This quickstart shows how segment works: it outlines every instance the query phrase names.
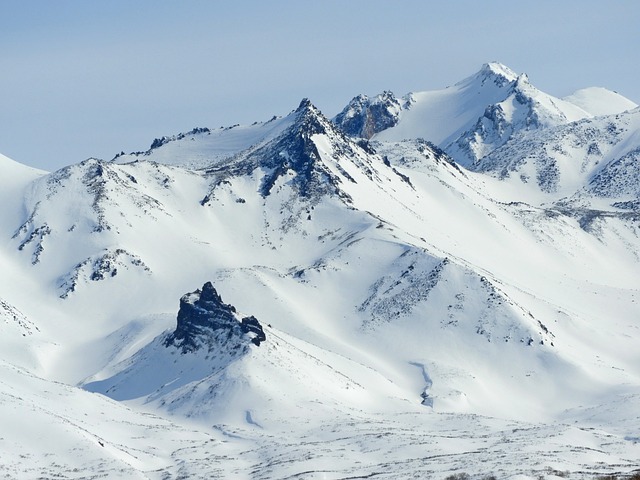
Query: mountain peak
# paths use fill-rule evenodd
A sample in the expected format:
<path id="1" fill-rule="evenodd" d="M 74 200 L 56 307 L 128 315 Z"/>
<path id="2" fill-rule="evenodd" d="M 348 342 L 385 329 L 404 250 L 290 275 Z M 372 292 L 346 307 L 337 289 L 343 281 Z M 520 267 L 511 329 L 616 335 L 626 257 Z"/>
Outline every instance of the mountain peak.
<path id="1" fill-rule="evenodd" d="M 484 63 L 478 74 L 481 76 L 491 76 L 501 78 L 508 82 L 512 82 L 519 78 L 518 74 L 505 65 L 498 62 L 492 61 L 494 62 Z"/>
<path id="2" fill-rule="evenodd" d="M 365 95 L 359 95 L 353 98 L 349 103 L 332 121 L 336 125 L 345 133 L 353 137 L 358 137 L 369 139 L 374 135 L 397 124 L 402 107 L 400 102 L 391 91 L 384 91 L 384 92 L 372 98 L 370 98 Z"/>
<path id="3" fill-rule="evenodd" d="M 303 111 L 310 109 L 316 109 L 316 108 L 312 103 L 309 98 L 304 97 L 301 101 L 299 105 L 296 110 L 296 112 L 300 112 Z"/>
<path id="4" fill-rule="evenodd" d="M 199 300 L 203 302 L 212 302 L 222 304 L 222 300 L 220 296 L 210 281 L 207 281 L 203 286 L 201 290 Z"/>
<path id="5" fill-rule="evenodd" d="M 634 102 L 616 92 L 607 89 L 602 87 L 590 87 L 581 89 L 562 99 L 579 107 L 595 116 L 616 114 L 636 108 L 638 105 Z"/>
<path id="6" fill-rule="evenodd" d="M 348 203 L 352 198 L 340 187 L 343 182 L 357 183 L 338 161 L 355 163 L 353 169 L 363 169 L 370 178 L 371 168 L 361 160 L 374 152 L 366 142 L 357 142 L 349 138 L 335 125 L 324 116 L 306 97 L 301 102 L 298 108 L 290 114 L 292 122 L 280 135 L 268 142 L 246 150 L 223 165 L 208 172 L 217 176 L 211 190 L 202 201 L 203 206 L 213 198 L 214 191 L 227 178 L 251 174 L 259 168 L 262 170 L 259 191 L 260 195 L 265 198 L 271 195 L 273 188 L 280 192 L 285 185 L 292 188 L 291 195 L 305 203 L 317 204 L 326 196 L 337 197 Z"/>
<path id="7" fill-rule="evenodd" d="M 320 110 L 306 97 L 301 100 L 299 105 L 294 112 L 298 115 L 298 118 L 308 117 L 309 116 L 313 117 L 324 118 L 324 116 Z"/>
<path id="8" fill-rule="evenodd" d="M 295 116 L 294 129 L 301 132 L 305 132 L 310 135 L 322 133 L 325 133 L 327 128 L 330 128 L 329 122 L 322 113 L 308 98 L 303 98 L 298 107 L 294 112 Z"/>

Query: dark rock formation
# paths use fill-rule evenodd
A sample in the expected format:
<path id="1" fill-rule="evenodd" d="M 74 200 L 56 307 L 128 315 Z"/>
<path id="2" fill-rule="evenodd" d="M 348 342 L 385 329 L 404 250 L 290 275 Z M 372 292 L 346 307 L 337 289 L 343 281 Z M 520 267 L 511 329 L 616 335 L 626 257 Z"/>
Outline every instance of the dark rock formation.
<path id="1" fill-rule="evenodd" d="M 181 298 L 176 330 L 164 341 L 165 346 L 175 346 L 185 353 L 205 348 L 211 351 L 218 349 L 237 350 L 248 347 L 248 340 L 257 346 L 267 339 L 261 325 L 254 316 L 243 318 L 240 323 L 235 307 L 224 303 L 210 281 L 203 285 L 202 289 L 185 295 Z"/>
<path id="2" fill-rule="evenodd" d="M 266 340 L 266 336 L 261 325 L 257 319 L 253 316 L 249 316 L 242 319 L 241 324 L 242 329 L 244 333 L 251 333 L 255 334 L 251 340 L 255 345 L 259 346 L 261 342 Z"/>
<path id="3" fill-rule="evenodd" d="M 333 119 L 333 123 L 349 136 L 370 139 L 373 135 L 396 125 L 402 108 L 399 100 L 390 91 L 386 91 L 372 98 L 370 98 L 365 95 L 360 95 L 352 99 L 348 105 Z"/>
<path id="4" fill-rule="evenodd" d="M 332 124 L 308 99 L 303 99 L 294 113 L 295 119 L 292 125 L 271 141 L 254 149 L 250 148 L 226 162 L 208 169 L 206 173 L 216 178 L 212 190 L 201 202 L 204 206 L 211 200 L 215 189 L 230 177 L 248 175 L 260 168 L 265 172 L 259 188 L 260 194 L 264 197 L 271 195 L 279 180 L 283 179 L 294 188 L 298 196 L 314 204 L 326 195 L 337 196 L 347 201 L 351 200 L 340 186 L 341 180 L 322 160 L 313 137 L 323 135 L 330 145 L 334 157 L 344 160 L 356 157 L 355 151 L 361 148 Z M 348 181 L 352 181 L 346 172 L 342 172 Z"/>
<path id="5" fill-rule="evenodd" d="M 60 297 L 64 299 L 77 289 L 82 280 L 95 282 L 102 281 L 108 278 L 115 277 L 118 273 L 118 269 L 125 270 L 133 267 L 141 270 L 150 275 L 151 269 L 144 263 L 140 257 L 125 250 L 119 248 L 114 250 L 105 250 L 99 254 L 86 259 L 78 264 L 68 273 L 61 278 L 61 282 L 59 286 L 63 291 Z"/>

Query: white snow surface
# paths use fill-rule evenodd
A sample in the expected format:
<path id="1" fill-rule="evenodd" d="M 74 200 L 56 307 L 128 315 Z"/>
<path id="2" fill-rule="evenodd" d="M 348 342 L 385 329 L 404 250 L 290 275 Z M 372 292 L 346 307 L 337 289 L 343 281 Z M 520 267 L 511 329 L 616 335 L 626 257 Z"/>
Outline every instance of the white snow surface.
<path id="1" fill-rule="evenodd" d="M 591 87 L 578 90 L 569 96 L 562 99 L 574 104 L 594 116 L 610 115 L 637 108 L 637 104 L 617 93 L 602 87 Z"/>
<path id="2" fill-rule="evenodd" d="M 520 180 L 535 163 L 528 157 L 514 163 L 511 176 L 496 175 L 497 169 L 466 170 L 422 139 L 417 127 L 436 128 L 440 114 L 461 116 L 441 137 L 461 132 L 491 104 L 505 102 L 507 85 L 527 80 L 498 64 L 487 64 L 482 73 L 441 92 L 419 96 L 404 114 L 405 129 L 379 135 L 371 148 L 345 137 L 309 103 L 273 123 L 177 136 L 146 154 L 120 157 L 113 162 L 91 159 L 47 175 L 0 156 L 0 235 L 0 471 L 10 478 L 443 478 L 463 471 L 475 478 L 592 478 L 606 474 L 630 474 L 640 466 L 640 289 L 640 248 L 636 156 L 640 141 L 637 112 L 572 122 L 570 118 L 508 141 L 495 152 L 531 144 L 533 153 L 564 150 L 558 191 L 545 191 L 542 184 Z M 211 336 L 212 348 L 186 352 L 164 342 L 175 329 L 180 297 L 208 281 L 241 316 L 255 315 L 264 329 L 266 341 L 237 349 Z M 582 169 L 575 165 L 595 142 L 601 159 Z M 590 136 L 585 147 L 571 137 Z"/>
<path id="3" fill-rule="evenodd" d="M 170 165 L 177 165 L 196 169 L 209 167 L 242 151 L 259 145 L 278 136 L 292 122 L 294 114 L 283 117 L 274 117 L 270 120 L 265 122 L 257 122 L 251 125 L 237 125 L 215 129 L 196 128 L 189 132 L 159 139 L 160 145 L 145 152 L 118 155 L 114 160 L 119 163 L 129 163 L 134 160 L 149 161 Z"/>

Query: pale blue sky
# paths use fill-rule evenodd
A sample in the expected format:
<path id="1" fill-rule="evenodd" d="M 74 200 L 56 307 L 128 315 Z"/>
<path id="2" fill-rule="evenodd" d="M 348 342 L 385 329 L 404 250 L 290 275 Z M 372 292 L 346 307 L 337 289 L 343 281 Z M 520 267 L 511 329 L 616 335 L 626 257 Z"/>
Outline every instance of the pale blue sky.
<path id="1" fill-rule="evenodd" d="M 111 0 L 102 2 L 82 0 L 3 0 L 0 5 L 0 152 L 22 163 L 50 170 L 93 156 L 110 160 L 118 151 L 146 150 L 155 137 L 183 132 L 197 126 L 216 127 L 268 119 L 292 111 L 303 97 L 309 97 L 326 115 L 333 116 L 357 93 L 375 94 L 388 89 L 400 96 L 412 91 L 442 88 L 476 72 L 484 62 L 498 60 L 519 73 L 526 72 L 534 86 L 559 97 L 586 86 L 603 86 L 618 92 L 640 104 L 640 0 L 499 1 L 355 0 L 237 0 L 225 2 L 210 0 Z"/>

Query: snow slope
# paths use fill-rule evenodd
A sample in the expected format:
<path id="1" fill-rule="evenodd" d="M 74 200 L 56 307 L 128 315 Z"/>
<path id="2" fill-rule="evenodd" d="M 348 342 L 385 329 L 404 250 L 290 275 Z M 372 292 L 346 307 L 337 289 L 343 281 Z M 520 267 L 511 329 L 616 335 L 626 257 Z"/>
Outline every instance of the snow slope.
<path id="1" fill-rule="evenodd" d="M 113 159 L 119 163 L 128 163 L 135 160 L 150 161 L 170 165 L 187 166 L 193 168 L 204 168 L 234 155 L 248 148 L 270 140 L 276 137 L 287 127 L 291 124 L 294 114 L 283 117 L 275 117 L 265 122 L 257 122 L 251 125 L 236 125 L 212 130 L 208 128 L 195 128 L 188 132 L 169 137 L 165 136 L 154 140 L 146 152 L 122 153 Z"/>
<path id="2" fill-rule="evenodd" d="M 11 159 L 5 156 L 0 154 L 0 197 L 3 207 L 0 211 L 0 226 L 3 232 L 7 232 L 16 224 L 23 212 L 9 207 L 19 205 L 25 189 L 34 180 L 46 174 L 45 172 L 34 169 L 18 163 Z"/>
<path id="3" fill-rule="evenodd" d="M 397 141 L 407 139 L 423 138 L 443 147 L 451 143 L 477 121 L 483 114 L 487 106 L 504 100 L 509 93 L 512 85 L 519 78 L 512 70 L 498 63 L 490 63 L 484 65 L 480 71 L 448 88 L 441 90 L 410 93 L 405 97 L 406 105 L 396 126 L 380 132 L 375 138 L 380 141 Z"/>
<path id="4" fill-rule="evenodd" d="M 615 92 L 602 87 L 591 87 L 578 90 L 572 94 L 562 99 L 574 104 L 594 116 L 609 115 L 619 113 L 636 108 L 637 104 Z"/>

